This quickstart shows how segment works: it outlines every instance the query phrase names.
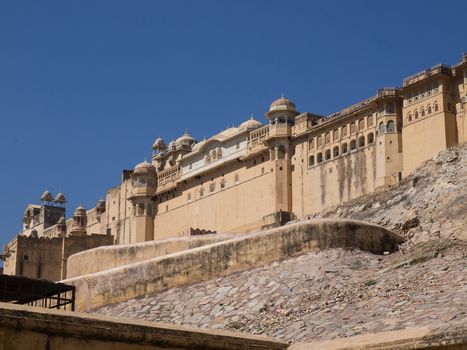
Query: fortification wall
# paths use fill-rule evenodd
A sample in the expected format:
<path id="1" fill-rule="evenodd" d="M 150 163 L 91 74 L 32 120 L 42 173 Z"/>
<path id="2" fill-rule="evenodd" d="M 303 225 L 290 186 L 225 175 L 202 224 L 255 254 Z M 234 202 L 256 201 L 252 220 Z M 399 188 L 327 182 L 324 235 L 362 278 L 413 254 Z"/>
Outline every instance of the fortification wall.
<path id="1" fill-rule="evenodd" d="M 109 245 L 113 244 L 113 236 L 94 234 L 83 236 L 68 236 L 64 238 L 58 237 L 51 238 L 41 237 L 34 237 L 19 235 L 10 243 L 10 247 L 14 247 L 15 252 L 5 260 L 5 274 L 23 276 L 33 278 L 40 278 L 55 281 L 62 279 L 66 274 L 66 260 L 69 256 L 78 252 L 104 245 Z"/>
<path id="2" fill-rule="evenodd" d="M 56 350 L 102 350 L 112 349 L 117 350 L 174 350 L 191 349 L 222 350 L 251 349 L 272 350 L 287 349 L 287 344 L 262 336 L 255 336 L 224 331 L 210 330 L 201 330 L 196 328 L 177 326 L 132 320 L 118 321 L 114 318 L 83 314 L 58 310 L 45 309 L 12 304 L 0 303 L 0 350 L 22 350 L 33 349 Z"/>
<path id="3" fill-rule="evenodd" d="M 261 156 L 240 162 L 231 163 L 200 176 L 199 180 L 189 180 L 187 185 L 179 184 L 180 188 L 173 198 L 171 195 L 163 196 L 163 201 L 157 204 L 157 213 L 154 219 L 154 238 L 159 239 L 186 235 L 190 227 L 221 232 L 241 232 L 245 227 L 249 230 L 260 228 L 263 224 L 262 217 L 275 212 L 275 198 L 273 165 L 266 156 L 263 162 Z"/>
<path id="4" fill-rule="evenodd" d="M 181 350 L 185 349 L 232 350 L 248 349 L 253 350 L 280 350 L 284 349 L 297 350 L 313 349 L 336 350 L 390 349 L 407 350 L 459 350 L 467 348 L 467 329 L 463 328 L 451 329 L 447 326 L 443 329 L 431 329 L 427 327 L 421 327 L 349 337 L 322 342 L 287 344 L 268 337 L 215 330 L 203 330 L 193 327 L 179 326 L 142 321 L 127 320 L 121 321 L 114 318 L 57 310 L 45 309 L 13 304 L 0 303 L 0 350 L 18 350 L 33 349 L 56 350 L 79 350 L 83 349 L 96 350 L 112 349 L 117 350 Z"/>
<path id="5" fill-rule="evenodd" d="M 293 174 L 293 211 L 299 217 L 301 217 L 319 212 L 325 208 L 342 203 L 370 192 L 374 192 L 376 180 L 376 150 L 374 144 L 350 152 L 343 156 L 328 160 L 321 164 L 310 166 L 305 153 L 298 150 L 302 149 L 306 149 L 307 144 L 305 142 L 305 147 L 296 147 L 297 160 Z"/>
<path id="6" fill-rule="evenodd" d="M 67 262 L 67 278 L 69 278 L 101 271 L 150 259 L 164 255 L 194 248 L 222 241 L 233 237 L 230 235 L 221 235 L 212 234 L 204 236 L 185 237 L 169 239 L 158 241 L 153 241 L 130 245 L 104 246 L 84 251 L 70 256 Z"/>
<path id="7" fill-rule="evenodd" d="M 403 238 L 380 226 L 359 221 L 347 220 L 330 220 L 322 219 L 288 225 L 271 230 L 255 233 L 186 251 L 167 255 L 142 262 L 65 280 L 64 283 L 75 285 L 77 289 L 76 306 L 78 310 L 90 310 L 105 305 L 119 302 L 147 294 L 186 284 L 205 280 L 262 265 L 310 250 L 341 247 L 358 248 L 378 254 L 395 250 Z"/>

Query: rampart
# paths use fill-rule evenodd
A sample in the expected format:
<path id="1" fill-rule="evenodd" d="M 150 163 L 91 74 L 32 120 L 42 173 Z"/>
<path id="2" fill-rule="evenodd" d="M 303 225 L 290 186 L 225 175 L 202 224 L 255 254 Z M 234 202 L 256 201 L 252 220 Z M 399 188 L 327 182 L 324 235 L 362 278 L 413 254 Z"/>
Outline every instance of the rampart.
<path id="1" fill-rule="evenodd" d="M 192 349 L 215 350 L 238 350 L 242 349 L 257 350 L 306 350 L 310 349 L 333 350 L 462 350 L 467 348 L 467 328 L 461 326 L 454 328 L 448 325 L 441 329 L 421 327 L 369 334 L 318 342 L 287 344 L 268 337 L 218 330 L 204 330 L 192 327 L 171 325 L 144 321 L 124 320 L 92 314 L 86 314 L 39 308 L 13 304 L 0 303 L 0 350 L 79 350 L 83 349 L 94 350 L 108 349 L 121 350 L 175 350 Z"/>
<path id="2" fill-rule="evenodd" d="M 76 310 L 90 310 L 105 305 L 122 301 L 182 285 L 206 280 L 259 266 L 291 256 L 315 249 L 338 248 L 357 248 L 377 254 L 394 251 L 399 243 L 403 241 L 402 237 L 380 226 L 359 221 L 349 220 L 333 220 L 322 219 L 292 224 L 282 227 L 243 236 L 181 252 L 171 254 L 132 264 L 65 280 L 65 283 L 75 285 L 77 289 Z"/>
<path id="3" fill-rule="evenodd" d="M 70 256 L 67 263 L 67 278 L 69 278 L 106 270 L 117 267 L 131 264 L 157 257 L 206 245 L 223 241 L 232 237 L 232 235 L 221 235 L 211 234 L 205 236 L 183 237 L 179 238 L 167 239 L 159 241 L 152 241 L 134 244 L 111 246 L 104 246 L 84 251 Z"/>

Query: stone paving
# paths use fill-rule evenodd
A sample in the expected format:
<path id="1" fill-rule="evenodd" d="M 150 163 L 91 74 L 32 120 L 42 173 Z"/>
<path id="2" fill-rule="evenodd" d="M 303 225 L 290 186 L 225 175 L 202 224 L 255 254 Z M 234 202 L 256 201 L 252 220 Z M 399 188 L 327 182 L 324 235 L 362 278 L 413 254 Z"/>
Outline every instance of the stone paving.
<path id="1" fill-rule="evenodd" d="M 132 318 L 209 328 L 225 329 L 273 336 L 280 340 L 292 342 L 331 339 L 366 333 L 399 329 L 415 326 L 467 323 L 467 244 L 460 242 L 454 244 L 450 241 L 444 245 L 437 241 L 419 248 L 410 248 L 410 253 L 399 253 L 387 256 L 377 256 L 357 250 L 352 251 L 339 249 L 313 252 L 279 262 L 205 282 L 173 289 L 160 293 L 101 308 L 94 312 L 119 317 Z"/>

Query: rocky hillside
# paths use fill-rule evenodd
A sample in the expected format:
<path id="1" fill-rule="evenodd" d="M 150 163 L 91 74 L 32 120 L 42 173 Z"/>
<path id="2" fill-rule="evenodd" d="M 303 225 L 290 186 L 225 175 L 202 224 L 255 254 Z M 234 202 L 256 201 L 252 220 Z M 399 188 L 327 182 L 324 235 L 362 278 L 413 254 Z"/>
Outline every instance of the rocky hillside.
<path id="1" fill-rule="evenodd" d="M 103 314 L 209 328 L 216 328 L 268 335 L 290 342 L 333 339 L 348 336 L 420 326 L 438 327 L 445 326 L 454 327 L 467 324 L 467 185 L 466 146 L 444 151 L 426 163 L 399 185 L 382 192 L 371 194 L 321 213 L 321 217 L 348 217 L 382 224 L 406 236 L 408 240 L 397 253 L 380 256 L 356 250 L 333 249 L 322 251 L 315 251 L 257 268 L 204 282 L 172 289 L 114 305 L 109 305 L 95 311 Z"/>
<path id="2" fill-rule="evenodd" d="M 463 147 L 449 149 L 440 153 L 431 160 L 427 161 L 410 176 L 406 178 L 398 185 L 384 191 L 371 194 L 364 196 L 340 206 L 331 208 L 320 213 L 316 217 L 343 217 L 363 220 L 382 225 L 407 237 L 410 244 L 438 238 L 459 239 L 467 240 L 467 143 Z"/>
<path id="3" fill-rule="evenodd" d="M 467 243 L 447 240 L 439 240 L 419 244 L 408 253 L 378 256 L 365 252 L 336 249 L 306 253 L 300 256 L 205 282 L 177 288 L 101 308 L 95 311 L 105 315 L 195 326 L 203 328 L 227 329 L 255 334 L 270 335 L 280 340 L 292 342 L 333 339 L 361 334 L 401 329 L 417 326 L 439 327 L 448 323 L 453 327 L 466 324 L 467 320 Z"/>

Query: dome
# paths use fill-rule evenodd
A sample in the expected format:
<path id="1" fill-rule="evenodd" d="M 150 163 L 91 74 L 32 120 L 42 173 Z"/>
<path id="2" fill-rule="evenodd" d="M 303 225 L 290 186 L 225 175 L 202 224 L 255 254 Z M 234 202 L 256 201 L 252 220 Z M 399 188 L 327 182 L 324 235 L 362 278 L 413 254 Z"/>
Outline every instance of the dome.
<path id="1" fill-rule="evenodd" d="M 238 133 L 239 129 L 235 127 L 231 127 L 226 129 L 211 138 L 215 138 L 219 140 L 219 141 L 223 141 L 226 138 L 228 138 Z"/>
<path id="2" fill-rule="evenodd" d="M 84 216 L 86 215 L 86 211 L 84 207 L 80 204 L 81 205 L 77 207 L 74 213 L 74 216 Z"/>
<path id="3" fill-rule="evenodd" d="M 199 150 L 207 141 L 205 139 L 195 144 L 192 149 L 192 152 L 195 152 Z"/>
<path id="4" fill-rule="evenodd" d="M 251 116 L 249 120 L 246 121 L 241 124 L 240 123 L 240 128 L 250 129 L 254 129 L 258 128 L 262 126 L 262 123 L 256 120 Z"/>
<path id="5" fill-rule="evenodd" d="M 288 99 L 282 96 L 282 97 L 272 102 L 269 109 L 269 112 L 274 111 L 291 111 L 295 112 L 296 111 L 296 107 L 294 103 Z"/>
<path id="6" fill-rule="evenodd" d="M 61 204 L 66 203 L 66 199 L 64 195 L 60 192 L 56 195 L 54 202 L 59 203 Z"/>
<path id="7" fill-rule="evenodd" d="M 137 164 L 134 169 L 134 174 L 145 174 L 156 171 L 155 167 L 150 163 L 149 164 L 146 160 L 141 163 Z"/>
<path id="8" fill-rule="evenodd" d="M 166 147 L 165 143 L 162 138 L 158 137 L 154 142 L 152 146 L 153 149 L 165 149 Z"/>
<path id="9" fill-rule="evenodd" d="M 189 134 L 187 130 L 186 130 L 184 134 L 175 141 L 175 144 L 178 146 L 187 145 L 185 146 L 190 146 L 197 141 L 190 135 Z"/>
<path id="10" fill-rule="evenodd" d="M 96 205 L 96 207 L 100 207 L 105 206 L 105 200 L 102 198 L 100 198 Z"/>
<path id="11" fill-rule="evenodd" d="M 175 147 L 175 141 L 173 140 L 169 143 L 168 148 L 169 150 L 173 150 Z"/>
<path id="12" fill-rule="evenodd" d="M 52 194 L 47 190 L 46 191 L 45 190 L 40 198 L 41 201 L 46 202 L 52 202 L 53 200 Z"/>

